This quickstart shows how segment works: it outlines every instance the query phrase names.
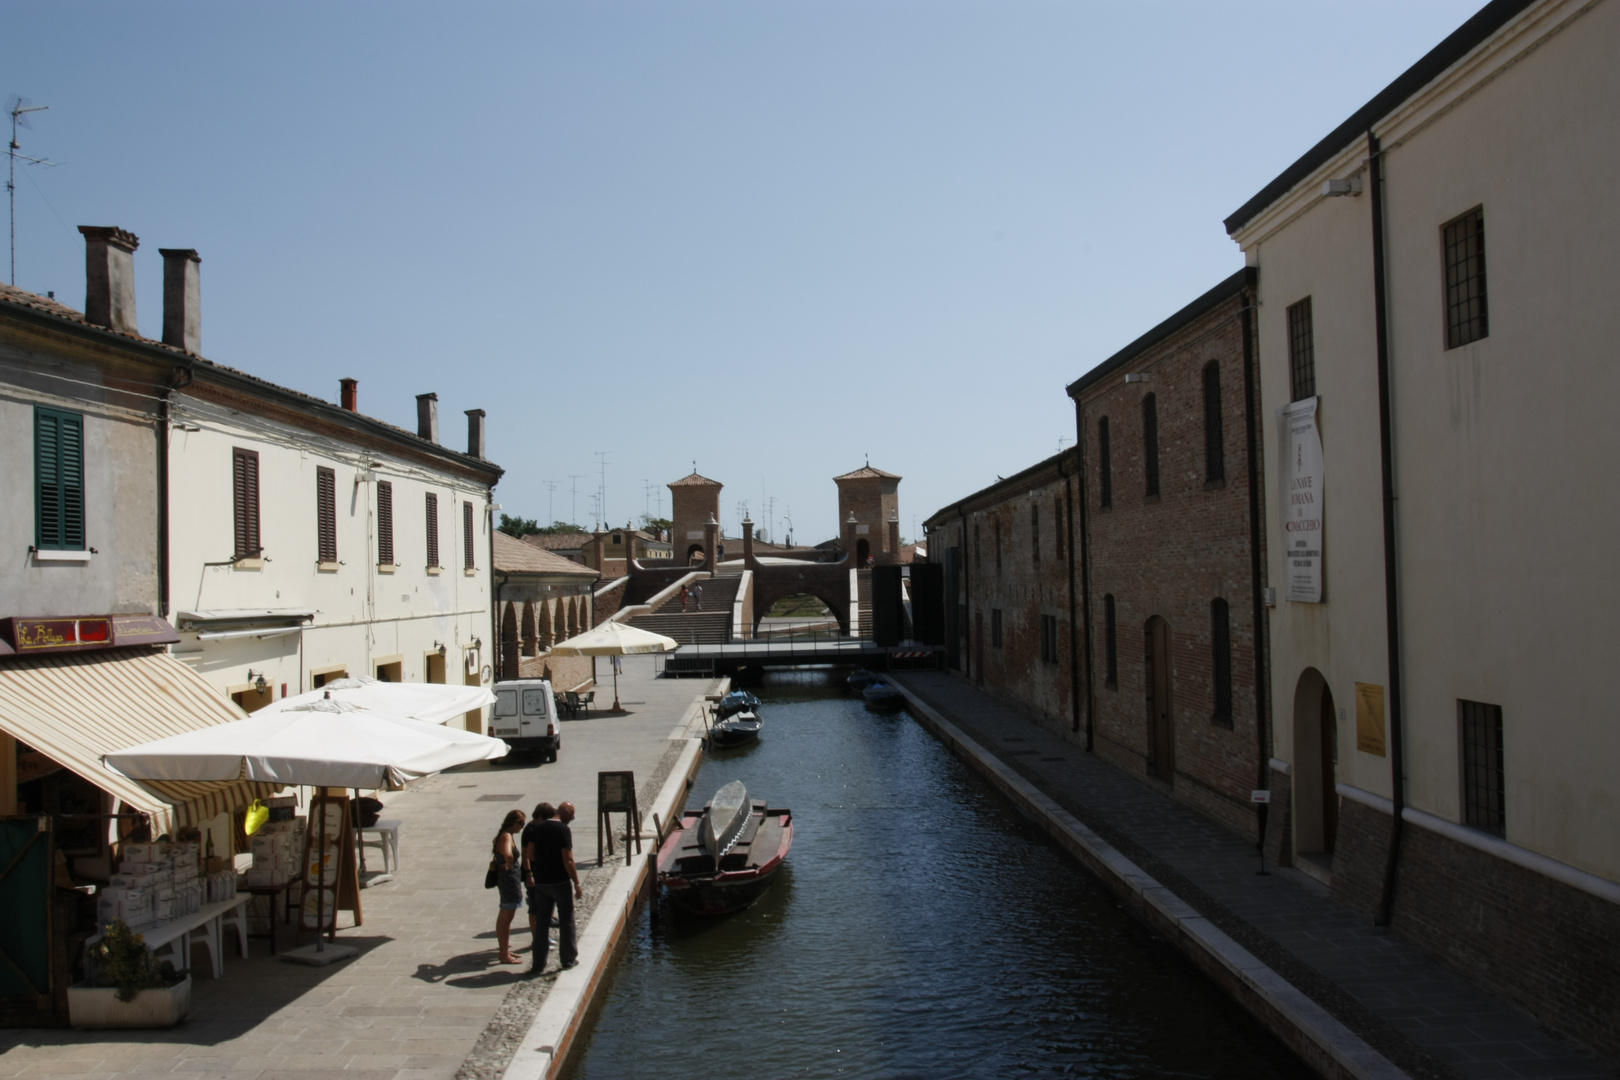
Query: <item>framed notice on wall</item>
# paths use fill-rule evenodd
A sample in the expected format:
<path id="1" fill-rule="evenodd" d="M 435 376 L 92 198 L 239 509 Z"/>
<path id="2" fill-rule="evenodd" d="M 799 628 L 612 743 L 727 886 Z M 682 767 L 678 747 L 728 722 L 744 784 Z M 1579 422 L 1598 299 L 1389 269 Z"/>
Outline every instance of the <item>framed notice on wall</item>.
<path id="1" fill-rule="evenodd" d="M 341 795 L 318 795 L 311 800 L 302 866 L 299 928 L 335 934 L 338 911 L 352 911 L 355 926 L 362 925 L 354 826 L 349 799 Z"/>
<path id="2" fill-rule="evenodd" d="M 1359 751 L 1382 757 L 1386 755 L 1384 686 L 1357 682 L 1355 686 L 1356 692 L 1356 717 L 1357 747 Z"/>
<path id="3" fill-rule="evenodd" d="M 1317 422 L 1318 398 L 1311 397 L 1278 409 L 1281 459 L 1278 472 L 1282 489 L 1279 493 L 1282 534 L 1283 574 L 1286 600 L 1316 603 L 1322 602 L 1323 512 L 1324 467 L 1322 445 Z"/>

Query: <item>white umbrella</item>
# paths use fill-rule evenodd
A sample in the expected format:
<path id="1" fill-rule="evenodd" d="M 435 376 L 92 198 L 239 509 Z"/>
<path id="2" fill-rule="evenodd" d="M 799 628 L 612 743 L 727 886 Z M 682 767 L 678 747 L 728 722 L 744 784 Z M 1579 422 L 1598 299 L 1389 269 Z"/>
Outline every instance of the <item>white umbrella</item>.
<path id="1" fill-rule="evenodd" d="M 505 741 L 458 729 L 358 709 L 339 700 L 323 700 L 273 713 L 262 710 L 243 720 L 213 726 L 104 755 L 107 766 L 135 780 L 193 781 L 246 779 L 290 785 L 371 789 L 401 787 L 410 780 L 462 764 L 501 758 L 510 751 Z"/>
<path id="2" fill-rule="evenodd" d="M 590 630 L 552 646 L 553 655 L 617 656 L 667 652 L 679 648 L 679 643 L 668 637 L 610 620 Z M 617 680 L 618 668 L 614 668 L 614 711 L 622 710 L 618 698 Z"/>
<path id="3" fill-rule="evenodd" d="M 493 693 L 487 687 L 472 685 L 386 682 L 363 676 L 334 680 L 318 690 L 272 702 L 256 711 L 256 715 L 303 708 L 314 702 L 330 699 L 350 704 L 375 713 L 441 724 L 495 701 Z"/>

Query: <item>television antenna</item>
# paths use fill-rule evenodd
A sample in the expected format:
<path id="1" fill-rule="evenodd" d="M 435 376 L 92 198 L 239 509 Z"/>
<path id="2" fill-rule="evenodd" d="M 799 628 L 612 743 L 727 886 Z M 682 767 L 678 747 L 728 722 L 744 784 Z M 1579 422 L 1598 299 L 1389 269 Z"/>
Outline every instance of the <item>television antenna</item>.
<path id="1" fill-rule="evenodd" d="M 10 284 L 16 285 L 15 229 L 15 162 L 20 158 L 28 164 L 54 167 L 56 163 L 19 153 L 18 128 L 33 130 L 27 114 L 48 110 L 50 106 L 33 106 L 30 99 L 13 94 L 7 99 L 6 110 L 11 119 L 12 134 L 8 147 L 8 177 L 7 186 L 10 208 Z"/>
<path id="2" fill-rule="evenodd" d="M 578 528 L 577 503 L 578 488 L 577 483 L 578 479 L 584 478 L 587 474 L 570 474 L 571 486 L 571 522 Z"/>
<path id="3" fill-rule="evenodd" d="M 545 480 L 541 482 L 548 488 L 548 509 L 547 520 L 545 524 L 546 528 L 550 528 L 556 523 L 553 515 L 554 501 L 554 494 L 555 490 L 558 485 L 558 481 L 554 480 Z"/>

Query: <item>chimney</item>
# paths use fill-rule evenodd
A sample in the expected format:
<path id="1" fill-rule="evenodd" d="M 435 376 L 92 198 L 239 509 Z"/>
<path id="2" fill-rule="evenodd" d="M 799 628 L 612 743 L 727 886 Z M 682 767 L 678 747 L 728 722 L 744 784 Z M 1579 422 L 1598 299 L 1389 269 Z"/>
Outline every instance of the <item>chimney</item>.
<path id="1" fill-rule="evenodd" d="M 345 411 L 358 412 L 357 397 L 358 382 L 354 378 L 342 378 L 340 382 L 340 396 L 341 406 Z"/>
<path id="2" fill-rule="evenodd" d="M 480 459 L 485 459 L 485 411 L 481 409 L 466 410 L 468 421 L 468 455 Z"/>
<path id="3" fill-rule="evenodd" d="M 200 255 L 193 249 L 158 249 L 164 261 L 163 321 L 162 339 L 164 343 L 194 354 L 200 354 L 200 280 L 199 273 Z"/>
<path id="4" fill-rule="evenodd" d="M 115 227 L 80 226 L 79 230 L 86 240 L 87 292 L 85 311 L 86 320 L 92 324 L 131 334 L 137 334 L 135 286 L 132 255 L 139 243 L 137 236 Z"/>
<path id="5" fill-rule="evenodd" d="M 417 395 L 418 423 L 418 436 L 434 443 L 439 443 L 439 434 L 437 404 L 438 400 L 436 392 Z"/>

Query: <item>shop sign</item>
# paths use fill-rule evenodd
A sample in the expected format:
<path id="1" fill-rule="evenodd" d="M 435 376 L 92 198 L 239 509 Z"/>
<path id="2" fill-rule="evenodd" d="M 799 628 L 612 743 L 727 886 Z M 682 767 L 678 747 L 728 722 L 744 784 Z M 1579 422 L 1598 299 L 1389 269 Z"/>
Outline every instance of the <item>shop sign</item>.
<path id="1" fill-rule="evenodd" d="M 134 645 L 158 645 L 178 642 L 179 635 L 166 620 L 153 616 L 104 616 L 89 616 L 29 618 L 13 617 L 0 620 L 0 635 L 9 647 L 3 651 L 24 655 L 87 651 Z"/>

